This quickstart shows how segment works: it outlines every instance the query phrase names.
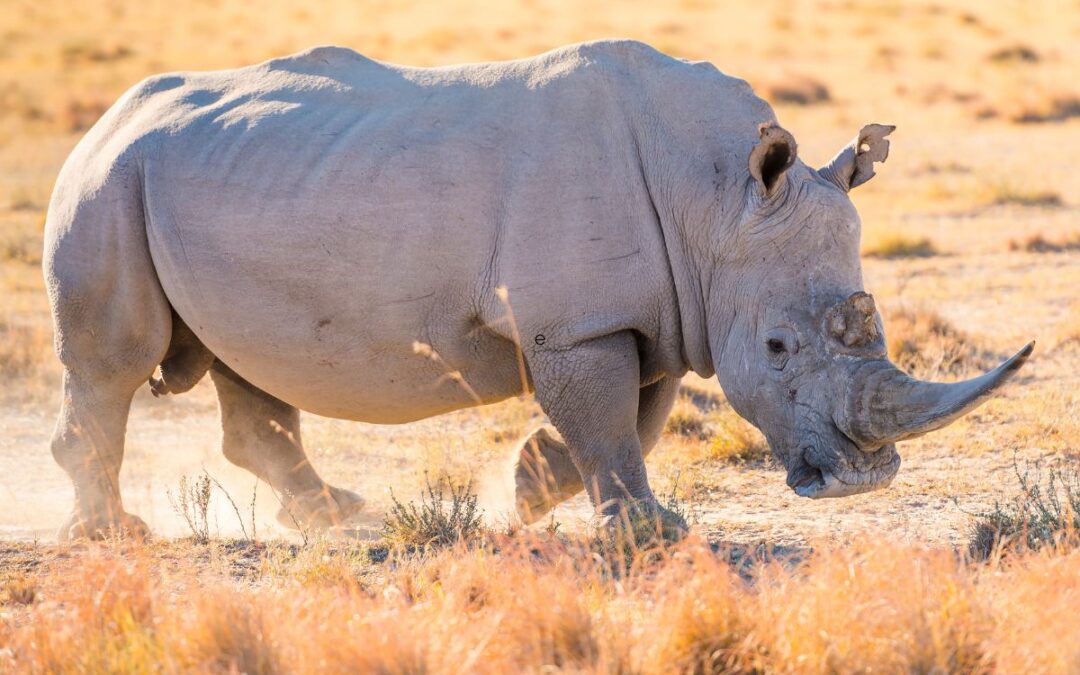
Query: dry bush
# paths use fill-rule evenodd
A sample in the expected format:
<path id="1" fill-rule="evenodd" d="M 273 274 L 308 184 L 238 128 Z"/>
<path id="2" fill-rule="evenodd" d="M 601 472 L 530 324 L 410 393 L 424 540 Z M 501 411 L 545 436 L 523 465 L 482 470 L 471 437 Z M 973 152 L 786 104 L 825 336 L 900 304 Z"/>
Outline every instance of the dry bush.
<path id="1" fill-rule="evenodd" d="M 883 315 L 889 356 L 901 369 L 919 378 L 932 379 L 942 375 L 958 377 L 975 370 L 982 370 L 994 364 L 994 355 L 978 347 L 969 336 L 932 311 L 895 307 L 886 310 Z"/>
<path id="2" fill-rule="evenodd" d="M 863 252 L 863 256 L 890 259 L 921 257 L 927 257 L 937 255 L 938 251 L 930 239 L 926 238 L 912 238 L 902 234 L 894 234 L 883 237 L 869 245 Z"/>
<path id="3" fill-rule="evenodd" d="M 1029 46 L 1018 44 L 997 49 L 988 54 L 986 58 L 990 62 L 1002 64 L 1021 63 L 1036 63 L 1042 60 L 1037 52 Z"/>
<path id="4" fill-rule="evenodd" d="M 1080 251 L 1080 234 L 1075 235 L 1055 241 L 1046 239 L 1042 234 L 1036 234 L 1022 240 L 1010 240 L 1007 248 L 1011 251 L 1021 251 L 1037 253 L 1056 253 L 1070 251 Z"/>
<path id="5" fill-rule="evenodd" d="M 831 95 L 828 89 L 822 82 L 807 76 L 790 76 L 786 79 L 767 84 L 765 88 L 766 97 L 771 101 L 778 104 L 803 105 L 810 105 L 826 103 L 831 101 Z"/>
<path id="6" fill-rule="evenodd" d="M 968 551 L 975 559 L 984 560 L 997 553 L 1015 554 L 1047 547 L 1077 547 L 1080 543 L 1080 472 L 1075 465 L 1049 469 L 1046 473 L 1038 462 L 1021 467 L 1019 460 L 1014 460 L 1014 469 L 1020 488 L 1018 494 L 1005 502 L 995 501 L 992 510 L 976 514 Z"/>

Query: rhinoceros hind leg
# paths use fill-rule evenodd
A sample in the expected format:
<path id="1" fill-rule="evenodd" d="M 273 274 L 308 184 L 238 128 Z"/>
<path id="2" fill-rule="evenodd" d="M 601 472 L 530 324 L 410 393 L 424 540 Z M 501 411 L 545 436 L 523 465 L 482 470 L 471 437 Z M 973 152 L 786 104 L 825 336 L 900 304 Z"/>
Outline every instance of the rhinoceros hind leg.
<path id="1" fill-rule="evenodd" d="M 538 429 L 526 439 L 517 451 L 514 476 L 516 509 L 521 520 L 528 524 L 539 520 L 558 504 L 574 496 L 584 488 L 580 474 L 570 458 L 569 450 L 553 428 L 545 426 Z M 679 378 L 669 376 L 639 390 L 637 429 L 643 455 L 647 456 L 662 434 L 664 426 L 679 390 Z"/>
<path id="2" fill-rule="evenodd" d="M 283 503 L 277 517 L 280 523 L 291 528 L 304 527 L 327 528 L 349 524 L 362 511 L 364 500 L 353 492 L 331 486 L 322 480 L 309 461 L 302 446 L 298 410 L 252 385 L 219 361 L 215 361 L 211 369 L 211 377 L 218 392 L 223 430 L 223 452 L 229 461 L 250 471 L 270 484 Z"/>
<path id="3" fill-rule="evenodd" d="M 145 382 L 166 353 L 171 332 L 170 307 L 157 278 L 147 242 L 140 195 L 131 191 L 140 183 L 131 173 L 131 166 L 117 165 L 105 184 L 89 187 L 82 182 L 102 174 L 91 171 L 80 172 L 76 164 L 65 165 L 50 207 L 45 236 L 44 274 L 56 331 L 56 352 L 64 368 L 62 405 L 51 443 L 52 456 L 72 479 L 76 501 L 72 515 L 58 533 L 61 541 L 76 537 L 101 538 L 115 533 L 146 534 L 146 524 L 125 512 L 121 498 L 119 480 L 129 408 L 134 392 Z"/>

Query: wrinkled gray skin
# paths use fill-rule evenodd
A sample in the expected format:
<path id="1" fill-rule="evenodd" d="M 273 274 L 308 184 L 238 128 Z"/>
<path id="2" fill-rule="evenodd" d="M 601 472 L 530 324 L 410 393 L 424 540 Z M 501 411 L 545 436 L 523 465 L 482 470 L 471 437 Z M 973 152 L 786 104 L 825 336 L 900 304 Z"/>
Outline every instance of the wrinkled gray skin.
<path id="1" fill-rule="evenodd" d="M 796 492 L 811 497 L 840 496 L 887 486 L 900 465 L 893 442 L 942 426 L 983 399 L 1021 363 L 1026 353 L 983 379 L 959 385 L 929 385 L 908 379 L 885 362 L 879 319 L 861 285 L 858 218 L 846 191 L 869 178 L 887 150 L 889 126 L 871 125 L 820 172 L 797 161 L 794 141 L 745 82 L 725 76 L 710 64 L 673 60 L 638 42 L 613 41 L 571 46 L 527 60 L 432 69 L 405 68 L 372 61 L 346 49 L 322 48 L 238 70 L 153 76 L 128 92 L 82 140 L 62 169 L 49 210 L 44 264 L 64 374 L 64 403 L 51 449 L 76 486 L 76 507 L 60 538 L 146 531 L 123 507 L 118 482 L 128 408 L 133 394 L 148 379 L 156 396 L 186 391 L 209 371 L 220 395 L 225 456 L 270 482 L 286 500 L 282 521 L 335 526 L 359 512 L 359 496 L 326 484 L 305 459 L 297 410 L 374 423 L 403 423 L 533 390 L 554 427 L 539 429 L 520 449 L 516 475 L 519 511 L 531 521 L 586 485 L 601 515 L 628 498 L 655 506 L 643 459 L 659 437 L 683 373 L 716 374 L 734 408 L 764 432 Z"/>

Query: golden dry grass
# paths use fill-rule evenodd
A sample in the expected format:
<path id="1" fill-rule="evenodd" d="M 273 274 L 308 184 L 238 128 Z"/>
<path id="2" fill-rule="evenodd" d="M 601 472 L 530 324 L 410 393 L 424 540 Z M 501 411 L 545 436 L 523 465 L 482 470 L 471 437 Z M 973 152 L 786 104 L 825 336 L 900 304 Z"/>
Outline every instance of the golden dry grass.
<path id="1" fill-rule="evenodd" d="M 44 213 L 58 167 L 79 137 L 124 90 L 150 73 L 238 66 L 331 42 L 376 58 L 419 65 L 521 57 L 575 41 L 616 36 L 641 39 L 676 56 L 706 60 L 747 80 L 773 104 L 808 165 L 821 166 L 867 122 L 897 123 L 889 162 L 852 195 L 863 219 L 866 284 L 882 309 L 891 355 L 916 375 L 951 379 L 969 376 L 1037 338 L 1037 353 L 1015 387 L 944 431 L 901 445 L 905 466 L 889 491 L 830 503 L 807 503 L 790 495 L 759 433 L 733 413 L 716 384 L 692 379 L 649 463 L 650 479 L 692 505 L 699 535 L 618 575 L 586 543 L 531 530 L 421 557 L 386 557 L 386 548 L 319 540 L 301 547 L 267 523 L 277 504 L 260 504 L 259 543 L 163 541 L 140 547 L 113 544 L 66 548 L 0 543 L 0 670 L 7 672 L 1075 672 L 1080 670 L 1080 557 L 1072 550 L 1048 550 L 975 565 L 961 560 L 971 523 L 952 500 L 975 513 L 1011 489 L 1012 456 L 1058 459 L 1075 454 L 1080 433 L 1080 260 L 1075 155 L 1080 143 L 1075 66 L 1080 55 L 1080 16 L 1071 3 L 961 3 L 597 2 L 586 8 L 566 0 L 394 4 L 331 0 L 310 7 L 286 1 L 203 0 L 186 5 L 156 0 L 85 3 L 15 0 L 0 10 L 0 390 L 0 537 L 48 538 L 69 505 L 70 488 L 47 454 L 59 380 L 39 267 Z M 458 483 L 483 479 L 541 414 L 533 401 L 515 401 L 390 430 L 305 417 L 305 443 L 324 476 L 368 496 L 378 519 L 392 506 L 387 487 L 406 498 L 420 488 L 424 473 Z M 127 501 L 161 532 L 183 532 L 163 494 L 183 474 L 197 475 L 207 463 L 231 490 L 251 490 L 251 476 L 230 471 L 220 457 L 212 391 L 203 384 L 187 397 L 164 402 L 137 396 L 124 477 Z M 751 565 L 715 545 L 765 543 L 803 552 L 794 560 Z M 566 531 L 590 509 L 579 497 L 547 524 Z"/>
<path id="2" fill-rule="evenodd" d="M 949 550 L 865 541 L 838 548 L 825 546 L 808 557 L 731 564 L 699 538 L 690 538 L 618 575 L 584 544 L 537 534 L 476 549 L 453 548 L 424 557 L 377 554 L 364 545 L 317 543 L 310 551 L 270 545 L 164 543 L 143 548 L 114 544 L 72 551 L 4 547 L 4 559 L 41 562 L 28 576 L 39 589 L 29 603 L 7 602 L 0 617 L 0 665 L 8 672 L 200 672 L 295 673 L 360 672 L 404 673 L 607 672 L 1072 672 L 1080 658 L 1080 624 L 1074 618 L 1080 586 L 1080 554 L 1065 548 L 980 564 L 965 562 Z"/>

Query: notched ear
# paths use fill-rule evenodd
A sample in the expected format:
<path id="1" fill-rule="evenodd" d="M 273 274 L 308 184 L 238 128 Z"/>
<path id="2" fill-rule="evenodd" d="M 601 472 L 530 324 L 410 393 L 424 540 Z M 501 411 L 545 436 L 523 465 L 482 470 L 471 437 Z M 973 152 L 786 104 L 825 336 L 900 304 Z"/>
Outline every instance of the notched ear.
<path id="1" fill-rule="evenodd" d="M 769 196 L 773 194 L 788 169 L 793 165 L 797 155 L 797 145 L 793 136 L 788 132 L 774 123 L 770 122 L 759 125 L 760 141 L 752 150 L 749 156 L 749 172 L 758 183 L 764 196 Z"/>
<path id="2" fill-rule="evenodd" d="M 854 141 L 840 151 L 827 166 L 821 169 L 819 173 L 842 189 L 847 191 L 866 182 L 875 175 L 874 162 L 883 162 L 887 159 L 890 141 L 885 138 L 897 128 L 892 125 L 870 124 L 863 127 Z"/>

